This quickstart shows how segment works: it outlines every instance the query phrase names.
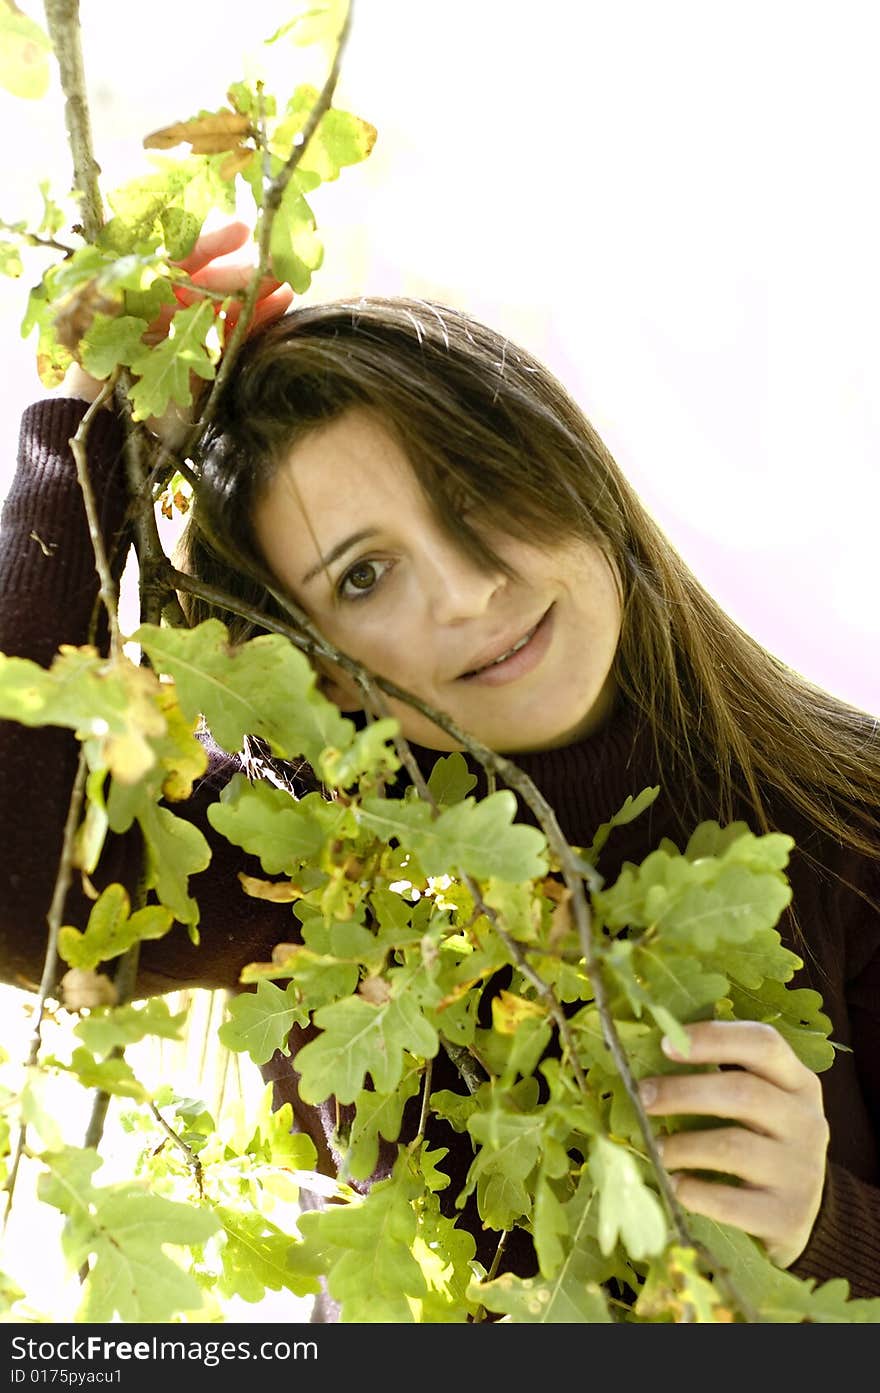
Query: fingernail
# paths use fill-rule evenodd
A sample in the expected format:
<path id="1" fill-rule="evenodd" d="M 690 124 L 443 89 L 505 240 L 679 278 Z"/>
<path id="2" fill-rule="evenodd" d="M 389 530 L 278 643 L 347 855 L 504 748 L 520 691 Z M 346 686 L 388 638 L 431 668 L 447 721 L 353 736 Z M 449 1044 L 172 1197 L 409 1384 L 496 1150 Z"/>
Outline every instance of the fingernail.
<path id="1" fill-rule="evenodd" d="M 639 1083 L 639 1092 L 641 1100 L 644 1106 L 649 1106 L 656 1101 L 658 1091 L 656 1083 L 650 1080 L 646 1080 Z"/>
<path id="2" fill-rule="evenodd" d="M 675 1046 L 670 1037 L 664 1035 L 661 1040 L 661 1048 L 668 1057 L 679 1060 L 684 1058 L 680 1050 Z"/>

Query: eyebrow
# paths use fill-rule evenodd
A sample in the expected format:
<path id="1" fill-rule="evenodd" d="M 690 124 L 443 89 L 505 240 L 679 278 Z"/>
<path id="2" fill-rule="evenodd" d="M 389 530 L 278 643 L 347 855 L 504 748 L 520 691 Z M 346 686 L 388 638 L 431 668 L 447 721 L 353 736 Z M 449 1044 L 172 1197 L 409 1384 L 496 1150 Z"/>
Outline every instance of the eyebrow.
<path id="1" fill-rule="evenodd" d="M 322 571 L 356 545 L 376 533 L 376 529 L 368 528 L 351 535 L 337 544 L 323 557 L 303 576 L 301 584 L 306 585 Z"/>

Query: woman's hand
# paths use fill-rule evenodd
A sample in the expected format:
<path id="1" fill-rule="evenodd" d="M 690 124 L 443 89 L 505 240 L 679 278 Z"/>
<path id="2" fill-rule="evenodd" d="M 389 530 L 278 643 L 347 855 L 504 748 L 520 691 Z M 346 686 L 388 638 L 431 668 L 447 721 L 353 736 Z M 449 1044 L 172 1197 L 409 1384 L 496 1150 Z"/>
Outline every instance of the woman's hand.
<path id="1" fill-rule="evenodd" d="M 249 226 L 242 221 L 231 221 L 199 236 L 190 254 L 182 261 L 172 263 L 185 272 L 193 286 L 225 296 L 247 288 L 255 267 L 254 249 Z M 262 323 L 273 321 L 286 311 L 293 299 L 293 290 L 289 285 L 267 275 L 261 282 L 248 333 Z M 146 332 L 145 339 L 156 343 L 166 336 L 176 308 L 167 304 Z M 228 340 L 240 316 L 242 301 L 235 298 L 225 312 L 223 336 L 224 342 Z M 189 306 L 201 298 L 197 289 L 182 285 L 174 288 L 175 297 L 180 306 Z M 250 254 L 242 252 L 250 243 Z"/>
<path id="2" fill-rule="evenodd" d="M 820 1207 L 829 1135 L 819 1080 L 799 1059 L 776 1029 L 764 1023 L 707 1021 L 685 1027 L 692 1043 L 689 1057 L 678 1054 L 666 1040 L 662 1048 L 669 1058 L 686 1064 L 732 1066 L 715 1071 L 643 1078 L 639 1086 L 645 1112 L 652 1116 L 702 1115 L 733 1120 L 734 1125 L 676 1133 L 657 1138 L 666 1171 L 683 1173 L 673 1177 L 677 1196 L 687 1210 L 741 1229 L 763 1241 L 770 1257 L 779 1267 L 788 1267 L 804 1250 Z M 735 1177 L 739 1184 L 698 1178 L 686 1173 L 697 1170 Z"/>
<path id="3" fill-rule="evenodd" d="M 231 221 L 199 235 L 191 253 L 183 260 L 173 263 L 187 274 L 192 285 L 178 285 L 174 289 L 176 303 L 163 306 L 162 310 L 143 335 L 144 343 L 154 345 L 166 337 L 174 315 L 179 307 L 193 305 L 200 297 L 199 288 L 225 296 L 246 289 L 254 270 L 254 249 L 249 226 L 241 221 Z M 288 284 L 266 275 L 261 281 L 248 333 L 261 324 L 275 320 L 283 314 L 292 302 L 294 292 Z M 91 376 L 76 361 L 68 371 L 60 388 L 60 394 L 95 401 L 104 384 Z M 154 433 L 167 440 L 173 440 L 188 423 L 188 413 L 172 404 L 161 419 L 152 418 L 147 424 Z M 242 301 L 234 298 L 224 312 L 222 339 L 227 342 L 241 314 Z M 198 392 L 210 385 L 195 378 L 194 385 Z M 216 301 L 218 314 L 222 303 Z"/>

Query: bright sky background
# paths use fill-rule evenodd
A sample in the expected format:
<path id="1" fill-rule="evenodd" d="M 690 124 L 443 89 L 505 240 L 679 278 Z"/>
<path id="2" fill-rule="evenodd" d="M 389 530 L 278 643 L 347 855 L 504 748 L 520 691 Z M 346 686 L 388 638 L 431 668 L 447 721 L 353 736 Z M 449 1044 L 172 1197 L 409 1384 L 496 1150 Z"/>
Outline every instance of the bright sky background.
<path id="1" fill-rule="evenodd" d="M 696 0 L 543 0 L 360 0 L 336 102 L 375 123 L 380 135 L 370 160 L 317 191 L 312 200 L 327 252 L 308 299 L 372 292 L 428 294 L 471 310 L 542 356 L 575 395 L 656 518 L 706 586 L 744 627 L 806 676 L 880 715 L 880 610 L 876 566 L 880 487 L 878 209 L 874 176 L 880 97 L 876 76 L 876 6 L 870 1 L 745 0 L 725 7 Z M 255 7 L 153 0 L 150 21 L 133 30 L 110 0 L 81 0 L 96 147 L 108 188 L 145 169 L 140 140 L 149 130 L 224 101 L 225 89 L 295 6 L 268 0 Z M 49 174 L 59 190 L 70 178 L 58 97 L 35 104 L 0 95 L 6 140 L 1 215 L 12 220 L 36 205 L 36 180 Z M 4 282 L 3 460 L 14 450 L 19 407 L 39 393 L 31 342 L 21 345 L 15 329 L 24 305 L 24 283 Z M 320 50 L 275 47 L 275 90 L 281 98 L 301 79 L 321 81 Z"/>

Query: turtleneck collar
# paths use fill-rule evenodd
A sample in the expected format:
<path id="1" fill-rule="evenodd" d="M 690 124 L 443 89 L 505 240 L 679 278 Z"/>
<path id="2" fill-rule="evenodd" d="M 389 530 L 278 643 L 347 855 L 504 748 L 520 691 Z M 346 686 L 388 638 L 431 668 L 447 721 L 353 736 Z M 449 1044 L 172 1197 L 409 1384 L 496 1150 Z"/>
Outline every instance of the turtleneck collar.
<path id="1" fill-rule="evenodd" d="M 652 808 L 638 818 L 634 837 L 625 827 L 614 833 L 618 846 L 653 838 L 654 845 L 663 834 L 673 836 L 672 822 L 673 800 L 665 796 L 649 724 L 634 706 L 619 695 L 603 726 L 569 745 L 543 751 L 512 754 L 506 757 L 529 777 L 555 812 L 564 836 L 574 845 L 589 846 L 598 827 L 622 807 L 628 796 L 636 797 L 645 787 L 661 785 L 661 792 Z M 422 773 L 427 777 L 442 752 L 415 745 L 410 746 Z M 472 793 L 477 797 L 485 796 L 488 786 L 481 765 L 470 756 L 465 757 L 478 782 Z M 520 801 L 518 820 L 536 823 L 533 813 Z"/>

